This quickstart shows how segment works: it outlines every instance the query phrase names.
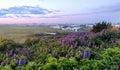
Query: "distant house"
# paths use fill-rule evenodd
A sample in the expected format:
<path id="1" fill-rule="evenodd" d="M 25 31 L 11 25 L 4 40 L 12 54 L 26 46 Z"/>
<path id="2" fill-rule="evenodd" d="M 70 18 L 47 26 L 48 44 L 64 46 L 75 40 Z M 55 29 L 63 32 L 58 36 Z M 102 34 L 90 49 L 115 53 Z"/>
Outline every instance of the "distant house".
<path id="1" fill-rule="evenodd" d="M 120 24 L 112 24 L 113 27 L 120 28 Z"/>
<path id="2" fill-rule="evenodd" d="M 79 31 L 81 27 L 74 27 L 70 29 L 74 31 L 77 32 Z"/>
<path id="3" fill-rule="evenodd" d="M 95 25 L 91 24 L 87 24 L 86 27 L 94 28 L 92 27 Z"/>
<path id="4" fill-rule="evenodd" d="M 75 26 L 64 26 L 60 29 L 65 30 L 71 30 L 77 32 L 79 31 L 81 27 Z"/>
<path id="5" fill-rule="evenodd" d="M 44 34 L 51 35 L 56 35 L 56 33 L 51 33 L 48 32 Z"/>
<path id="6" fill-rule="evenodd" d="M 72 27 L 70 26 L 64 26 L 60 28 L 63 30 L 71 30 Z"/>
<path id="7" fill-rule="evenodd" d="M 61 28 L 60 25 L 53 25 L 49 27 L 51 28 L 55 28 L 60 29 Z"/>

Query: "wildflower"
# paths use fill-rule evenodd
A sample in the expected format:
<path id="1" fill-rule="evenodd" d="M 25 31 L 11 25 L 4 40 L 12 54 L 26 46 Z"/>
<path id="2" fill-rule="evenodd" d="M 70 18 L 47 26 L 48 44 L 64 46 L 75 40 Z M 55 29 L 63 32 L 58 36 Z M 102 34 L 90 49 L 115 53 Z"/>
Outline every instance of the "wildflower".
<path id="1" fill-rule="evenodd" d="M 117 63 L 116 65 L 116 70 L 120 69 L 119 68 L 119 65 Z"/>
<path id="2" fill-rule="evenodd" d="M 75 47 L 77 47 L 78 43 L 77 41 L 75 44 Z"/>
<path id="3" fill-rule="evenodd" d="M 83 53 L 83 57 L 84 59 L 87 55 L 87 51 L 85 49 Z"/>
<path id="4" fill-rule="evenodd" d="M 14 53 L 13 57 L 16 58 L 16 54 Z"/>
<path id="5" fill-rule="evenodd" d="M 23 63 L 24 65 L 27 61 L 26 58 L 24 58 Z"/>
<path id="6" fill-rule="evenodd" d="M 3 62 L 1 62 L 1 66 L 4 66 L 6 64 Z"/>
<path id="7" fill-rule="evenodd" d="M 22 63 L 22 58 L 19 58 L 18 66 L 19 65 L 23 64 Z"/>
<path id="8" fill-rule="evenodd" d="M 107 70 L 107 68 L 103 69 L 106 70 Z"/>
<path id="9" fill-rule="evenodd" d="M 14 52 L 13 50 L 10 50 L 10 51 L 11 56 Z"/>
<path id="10" fill-rule="evenodd" d="M 16 60 L 15 64 L 19 64 L 17 63 L 20 61 Z"/>
<path id="11" fill-rule="evenodd" d="M 81 47 L 79 45 L 78 49 L 80 52 Z"/>
<path id="12" fill-rule="evenodd" d="M 91 55 L 91 51 L 86 52 L 88 53 L 88 57 L 92 56 Z"/>
<path id="13" fill-rule="evenodd" d="M 7 57 L 9 55 L 7 51 L 6 54 Z"/>
<path id="14" fill-rule="evenodd" d="M 69 58 L 69 54 L 66 54 L 66 58 Z"/>

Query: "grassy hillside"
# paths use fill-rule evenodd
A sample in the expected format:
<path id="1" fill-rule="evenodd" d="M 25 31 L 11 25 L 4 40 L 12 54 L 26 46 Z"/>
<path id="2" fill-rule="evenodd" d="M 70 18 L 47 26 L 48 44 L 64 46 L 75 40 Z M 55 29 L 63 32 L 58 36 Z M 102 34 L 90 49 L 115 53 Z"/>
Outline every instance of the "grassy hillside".
<path id="1" fill-rule="evenodd" d="M 0 70 L 120 70 L 120 32 L 113 32 L 105 31 L 103 32 L 98 33 L 88 32 L 84 32 L 74 33 L 66 35 L 60 37 L 58 36 L 44 37 L 38 38 L 34 38 L 28 39 L 22 44 L 17 43 L 11 40 L 4 39 L 0 39 Z"/>
<path id="2" fill-rule="evenodd" d="M 24 41 L 25 37 L 29 35 L 40 33 L 51 32 L 60 32 L 60 33 L 73 32 L 71 31 L 66 31 L 68 30 L 62 31 L 64 30 L 50 28 L 46 26 L 47 27 L 43 26 L 45 27 L 36 27 L 38 26 L 34 27 L 36 26 L 32 27 L 18 26 L 0 26 L 0 38 L 3 38 L 12 39 L 18 42 L 19 41 Z"/>

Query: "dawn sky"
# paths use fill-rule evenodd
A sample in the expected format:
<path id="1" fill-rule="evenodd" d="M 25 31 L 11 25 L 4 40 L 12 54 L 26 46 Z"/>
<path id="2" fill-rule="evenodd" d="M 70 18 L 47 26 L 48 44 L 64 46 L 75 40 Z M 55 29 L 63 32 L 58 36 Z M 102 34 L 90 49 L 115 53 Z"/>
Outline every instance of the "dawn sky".
<path id="1" fill-rule="evenodd" d="M 0 23 L 92 23 L 102 21 L 116 22 L 120 22 L 120 0 L 0 0 Z"/>

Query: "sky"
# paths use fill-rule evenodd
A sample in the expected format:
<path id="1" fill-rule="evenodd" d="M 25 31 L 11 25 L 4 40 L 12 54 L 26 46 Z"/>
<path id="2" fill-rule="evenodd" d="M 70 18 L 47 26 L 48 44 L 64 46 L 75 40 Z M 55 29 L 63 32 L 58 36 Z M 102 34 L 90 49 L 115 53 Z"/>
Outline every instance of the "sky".
<path id="1" fill-rule="evenodd" d="M 102 21 L 113 22 L 120 22 L 120 0 L 0 0 L 0 23 L 33 23 L 50 23 L 48 24 L 57 23 L 93 23 Z"/>

